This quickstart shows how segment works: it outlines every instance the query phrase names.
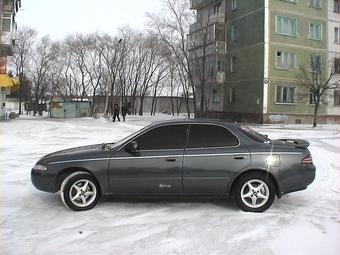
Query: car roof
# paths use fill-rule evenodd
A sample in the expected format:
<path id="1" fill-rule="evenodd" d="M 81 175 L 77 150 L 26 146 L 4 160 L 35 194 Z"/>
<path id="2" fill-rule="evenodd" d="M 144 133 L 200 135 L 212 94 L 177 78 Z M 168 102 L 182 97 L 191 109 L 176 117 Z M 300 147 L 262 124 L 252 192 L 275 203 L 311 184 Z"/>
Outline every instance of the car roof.
<path id="1" fill-rule="evenodd" d="M 235 125 L 235 123 L 234 122 L 226 121 L 219 119 L 209 119 L 203 118 L 187 119 L 183 118 L 185 119 L 178 119 L 159 121 L 155 122 L 150 125 L 153 126 L 158 126 L 166 124 L 213 124 L 226 126 L 224 125 Z"/>

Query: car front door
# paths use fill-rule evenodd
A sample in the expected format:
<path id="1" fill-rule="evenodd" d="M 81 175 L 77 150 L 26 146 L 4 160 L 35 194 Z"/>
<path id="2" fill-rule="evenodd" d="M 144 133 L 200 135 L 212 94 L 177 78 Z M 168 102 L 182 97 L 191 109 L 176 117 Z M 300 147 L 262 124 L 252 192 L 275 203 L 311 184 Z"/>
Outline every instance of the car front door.
<path id="1" fill-rule="evenodd" d="M 183 188 L 185 193 L 200 193 L 204 194 L 209 193 L 225 193 L 231 178 L 235 172 L 249 165 L 251 161 L 249 151 L 246 145 L 241 144 L 237 137 L 228 129 L 222 126 L 207 124 L 192 124 L 189 128 L 189 137 L 187 147 L 185 151 L 183 165 Z"/>
<path id="2" fill-rule="evenodd" d="M 112 193 L 121 194 L 134 193 L 138 194 L 159 193 L 180 193 L 183 191 L 182 184 L 182 170 L 184 149 L 185 145 L 188 125 L 169 125 L 152 128 L 131 140 L 112 156 L 109 166 L 109 180 Z M 131 143 L 137 143 L 139 149 L 131 151 Z"/>

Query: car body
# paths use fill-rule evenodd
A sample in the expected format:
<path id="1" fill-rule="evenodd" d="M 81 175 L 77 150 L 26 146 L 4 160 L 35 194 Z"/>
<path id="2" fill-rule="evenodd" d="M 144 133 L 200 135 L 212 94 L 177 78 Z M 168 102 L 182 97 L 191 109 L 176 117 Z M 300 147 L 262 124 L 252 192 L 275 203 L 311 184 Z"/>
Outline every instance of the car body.
<path id="1" fill-rule="evenodd" d="M 306 189 L 314 180 L 316 170 L 308 149 L 309 143 L 303 140 L 272 140 L 244 126 L 238 124 L 206 119 L 194 119 L 157 122 L 152 124 L 116 143 L 94 145 L 60 151 L 45 156 L 40 159 L 31 171 L 31 177 L 33 185 L 40 190 L 54 193 L 60 191 L 61 197 L 67 207 L 78 211 L 90 209 L 95 206 L 103 195 L 221 195 L 225 196 L 232 194 L 239 207 L 244 211 L 261 212 L 269 208 L 275 198 L 290 192 Z"/>

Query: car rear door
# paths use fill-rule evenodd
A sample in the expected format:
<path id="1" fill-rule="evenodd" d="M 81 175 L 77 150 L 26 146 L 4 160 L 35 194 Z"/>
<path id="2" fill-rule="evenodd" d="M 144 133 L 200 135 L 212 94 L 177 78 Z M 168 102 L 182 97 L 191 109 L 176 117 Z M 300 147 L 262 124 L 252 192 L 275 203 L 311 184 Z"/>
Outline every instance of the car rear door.
<path id="1" fill-rule="evenodd" d="M 183 157 L 188 125 L 174 125 L 168 124 L 156 128 L 152 128 L 139 136 L 132 139 L 137 142 L 139 149 L 135 154 L 128 151 L 129 143 L 112 156 L 109 166 L 109 180 L 111 189 L 113 193 L 123 194 L 130 193 L 137 193 L 141 194 L 154 193 L 180 193 L 183 191 L 182 184 L 182 173 Z"/>
<path id="2" fill-rule="evenodd" d="M 225 193 L 231 178 L 236 172 L 250 164 L 251 160 L 248 148 L 240 142 L 236 135 L 232 133 L 229 129 L 223 126 L 208 124 L 192 124 L 189 128 L 189 136 L 187 146 L 185 150 L 183 164 L 183 188 L 185 193 L 200 193 L 204 194 L 209 193 Z"/>

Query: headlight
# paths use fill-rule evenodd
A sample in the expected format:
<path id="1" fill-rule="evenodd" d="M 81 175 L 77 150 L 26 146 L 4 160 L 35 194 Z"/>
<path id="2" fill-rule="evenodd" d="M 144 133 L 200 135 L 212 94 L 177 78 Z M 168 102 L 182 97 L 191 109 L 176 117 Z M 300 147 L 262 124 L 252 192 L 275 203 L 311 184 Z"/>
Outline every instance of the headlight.
<path id="1" fill-rule="evenodd" d="M 278 155 L 271 155 L 266 158 L 266 162 L 268 166 L 273 166 L 275 167 L 280 166 L 280 156 Z"/>
<path id="2" fill-rule="evenodd" d="M 42 171 L 46 171 L 47 169 L 47 167 L 43 165 L 39 164 L 37 164 L 32 168 L 35 170 Z"/>

